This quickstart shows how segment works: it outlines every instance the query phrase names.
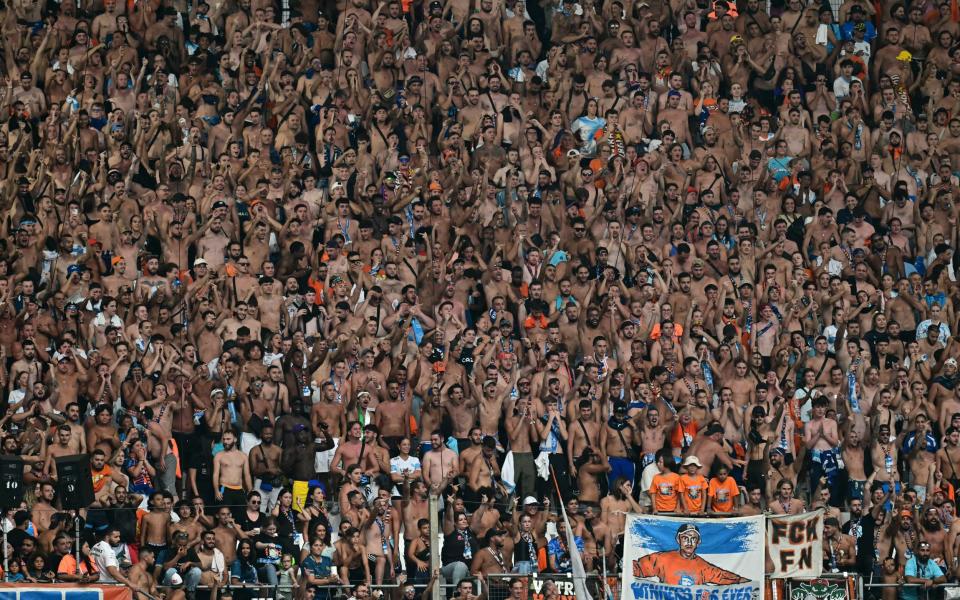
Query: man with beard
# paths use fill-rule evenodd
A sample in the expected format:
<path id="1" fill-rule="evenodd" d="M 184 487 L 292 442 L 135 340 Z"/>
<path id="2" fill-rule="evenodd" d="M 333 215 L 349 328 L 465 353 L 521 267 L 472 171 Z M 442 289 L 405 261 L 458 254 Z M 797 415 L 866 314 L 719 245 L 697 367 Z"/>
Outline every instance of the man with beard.
<path id="1" fill-rule="evenodd" d="M 960 467 L 960 435 L 960 429 L 950 426 L 945 429 L 945 434 L 943 438 L 944 444 L 942 448 L 938 451 L 936 456 L 937 462 L 936 470 L 943 475 L 944 480 L 948 481 L 956 490 L 960 485 L 960 475 L 958 475 L 958 467 Z"/>
<path id="2" fill-rule="evenodd" d="M 95 496 L 95 504 L 100 505 L 108 505 L 112 500 L 113 487 L 126 485 L 128 479 L 121 472 L 113 470 L 111 466 L 107 464 L 107 458 L 105 452 L 101 449 L 97 448 L 92 451 L 90 462 L 91 475 L 93 483 L 93 488 Z"/>
<path id="3" fill-rule="evenodd" d="M 222 502 L 226 505 L 237 507 L 237 510 L 242 510 L 246 503 L 246 495 L 252 486 L 249 466 L 246 454 L 237 448 L 237 436 L 234 430 L 228 428 L 222 435 L 223 451 L 214 456 L 212 481 L 216 500 Z"/>
<path id="4" fill-rule="evenodd" d="M 487 531 L 484 537 L 485 547 L 474 555 L 470 569 L 470 573 L 477 576 L 486 578 L 489 574 L 509 573 L 512 569 L 512 556 L 508 553 L 504 554 L 504 536 L 508 533 L 504 530 L 494 527 Z"/>
<path id="5" fill-rule="evenodd" d="M 399 401 L 399 384 L 395 379 L 387 382 L 387 391 L 386 398 L 376 406 L 373 422 L 380 431 L 383 441 L 390 451 L 391 456 L 396 456 L 398 444 L 404 437 L 408 437 L 411 433 L 410 428 L 410 404 Z"/>
<path id="6" fill-rule="evenodd" d="M 207 530 L 201 536 L 201 543 L 196 552 L 201 573 L 200 578 L 200 584 L 211 589 L 211 600 L 216 600 L 219 587 L 225 585 L 228 581 L 228 568 L 225 562 L 223 553 L 217 547 L 217 540 L 213 531 Z"/>
<path id="7" fill-rule="evenodd" d="M 452 384 L 447 391 L 447 401 L 441 403 L 443 409 L 449 417 L 452 423 L 452 433 L 457 442 L 458 451 L 460 455 L 473 446 L 471 432 L 475 427 L 478 415 L 477 408 L 479 404 L 479 398 L 473 393 L 467 399 L 463 386 L 459 384 Z M 392 393 L 390 389 L 390 384 L 388 381 L 388 393 Z"/>
<path id="8" fill-rule="evenodd" d="M 217 510 L 216 517 L 217 526 L 213 530 L 216 540 L 216 546 L 220 549 L 224 556 L 225 564 L 231 564 L 235 558 L 237 545 L 240 539 L 247 539 L 248 535 L 235 523 L 234 516 L 229 506 L 223 506 Z"/>
<path id="9" fill-rule="evenodd" d="M 272 424 L 267 423 L 262 426 L 260 439 L 261 443 L 250 450 L 249 455 L 250 471 L 254 481 L 254 489 L 259 490 L 263 499 L 261 506 L 261 512 L 268 513 L 276 503 L 282 488 L 282 476 L 281 463 L 282 449 L 277 445 L 273 443 L 275 431 Z"/>
<path id="10" fill-rule="evenodd" d="M 138 281 L 135 294 L 138 302 L 144 303 L 148 305 L 159 304 L 172 293 L 165 278 L 159 275 L 159 269 L 160 259 L 156 256 L 149 256 L 146 260 L 145 271 L 142 277 Z"/>
<path id="11" fill-rule="evenodd" d="M 608 489 L 613 490 L 613 485 L 616 480 L 622 478 L 632 485 L 636 482 L 636 464 L 634 460 L 635 447 L 643 444 L 635 428 L 627 416 L 627 406 L 621 402 L 615 402 L 613 409 L 613 413 L 600 431 L 600 443 L 612 470 L 608 474 Z"/>
<path id="12" fill-rule="evenodd" d="M 645 468 L 656 461 L 656 453 L 663 448 L 666 440 L 666 423 L 661 422 L 660 415 L 660 410 L 655 406 L 648 404 L 645 411 L 645 416 L 644 420 L 641 424 L 638 434 L 641 453 L 641 469 Z"/>
<path id="13" fill-rule="evenodd" d="M 334 446 L 331 438 L 320 438 L 322 441 L 312 441 L 312 437 L 308 428 L 299 424 L 295 429 L 294 443 L 288 444 L 284 446 L 280 463 L 283 473 L 289 475 L 295 487 L 303 487 L 306 494 L 306 485 L 316 474 L 314 461 L 316 453 L 328 450 Z M 302 486 L 297 486 L 298 482 Z"/>
<path id="14" fill-rule="evenodd" d="M 931 559 L 931 544 L 921 539 L 914 548 L 916 553 L 911 552 L 906 562 L 903 573 L 903 582 L 910 584 L 918 585 L 925 590 L 929 590 L 932 586 L 946 583 L 947 579 L 941 566 L 936 560 Z M 904 589 L 899 596 L 905 600 L 917 600 L 919 592 L 914 589 Z"/>
<path id="15" fill-rule="evenodd" d="M 138 562 L 130 568 L 127 578 L 131 584 L 134 591 L 140 591 L 155 597 L 159 597 L 160 593 L 157 589 L 157 583 L 154 572 L 156 565 L 156 554 L 154 550 L 150 548 L 141 548 L 138 557 Z M 183 600 L 184 594 L 182 590 L 173 589 L 164 597 L 168 600 Z"/>
<path id="16" fill-rule="evenodd" d="M 848 570 L 856 564 L 857 557 L 856 540 L 852 537 L 840 532 L 838 520 L 831 517 L 824 519 L 823 528 L 823 557 L 824 572 L 835 573 Z"/>
<path id="17" fill-rule="evenodd" d="M 208 262 L 210 269 L 216 270 L 221 268 L 224 263 L 226 249 L 231 240 L 224 230 L 221 219 L 217 218 L 211 218 L 197 233 L 202 234 L 198 236 L 196 257 L 203 258 Z M 214 208 L 218 208 L 215 203 Z"/>
<path id="18" fill-rule="evenodd" d="M 765 497 L 772 500 L 776 495 L 776 491 L 779 487 L 782 481 L 787 481 L 792 484 L 796 484 L 796 465 L 792 461 L 789 465 L 785 463 L 785 455 L 782 449 L 778 448 L 773 448 L 769 450 L 768 459 L 768 463 L 769 467 L 765 475 L 765 485 L 766 483 Z"/>
<path id="19" fill-rule="evenodd" d="M 947 564 L 946 544 L 947 534 L 940 517 L 939 509 L 934 506 L 927 506 L 922 517 L 920 532 L 922 539 L 930 545 L 930 556 L 941 568 L 945 568 Z"/>

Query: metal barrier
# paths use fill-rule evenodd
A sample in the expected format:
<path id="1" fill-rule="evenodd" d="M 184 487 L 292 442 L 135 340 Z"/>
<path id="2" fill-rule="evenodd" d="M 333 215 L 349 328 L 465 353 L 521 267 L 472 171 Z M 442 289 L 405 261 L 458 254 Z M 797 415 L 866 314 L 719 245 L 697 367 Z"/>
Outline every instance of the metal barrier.
<path id="1" fill-rule="evenodd" d="M 238 591 L 256 591 L 258 595 L 252 596 L 252 600 L 263 600 L 271 598 L 301 598 L 301 586 L 258 584 L 231 584 L 218 588 L 222 590 L 230 590 L 233 595 Z M 339 600 L 348 598 L 353 585 L 342 584 L 334 585 L 309 586 L 318 592 L 326 592 L 326 594 L 318 593 L 319 597 Z M 413 585 L 416 591 L 416 597 L 419 598 L 427 586 L 423 584 L 414 584 L 405 582 L 379 585 L 369 585 L 371 592 L 378 591 L 383 592 L 385 597 L 390 597 L 388 593 L 395 592 L 408 585 Z M 442 597 L 450 597 L 452 591 L 457 587 L 452 584 L 445 584 L 438 581 L 434 584 L 443 591 Z M 179 589 L 180 586 L 157 585 L 157 589 L 164 590 Z M 211 586 L 199 585 L 195 588 L 199 591 L 211 591 Z"/>
<path id="2" fill-rule="evenodd" d="M 486 576 L 485 587 L 486 596 L 488 600 L 506 600 L 510 594 L 510 586 L 517 580 L 524 582 L 525 600 L 542 600 L 547 597 L 554 598 L 558 600 L 582 600 L 576 595 L 573 575 L 568 573 L 533 573 L 529 575 L 524 575 L 509 573 L 491 573 Z M 588 574 L 584 580 L 585 587 L 594 600 L 600 600 L 608 598 L 607 589 L 601 576 L 594 574 Z M 553 595 L 551 588 L 556 588 L 557 595 Z M 619 593 L 614 594 L 615 600 L 619 600 Z"/>
<path id="3" fill-rule="evenodd" d="M 861 597 L 865 599 L 874 598 L 878 599 L 883 597 L 883 590 L 891 588 L 898 588 L 897 599 L 926 600 L 941 600 L 960 597 L 960 584 L 954 583 L 935 584 L 928 587 L 922 584 L 914 583 L 901 583 L 863 582 L 864 593 Z M 948 590 L 954 593 L 948 595 Z"/>

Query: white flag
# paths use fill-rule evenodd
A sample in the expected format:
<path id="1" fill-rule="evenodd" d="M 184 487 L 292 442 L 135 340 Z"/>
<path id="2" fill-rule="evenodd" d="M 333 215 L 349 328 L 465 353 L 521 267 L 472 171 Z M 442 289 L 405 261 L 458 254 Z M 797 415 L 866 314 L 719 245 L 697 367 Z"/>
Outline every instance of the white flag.
<path id="1" fill-rule="evenodd" d="M 574 587 L 576 598 L 583 600 L 593 600 L 591 594 L 587 591 L 586 580 L 586 573 L 579 550 L 575 542 L 575 538 L 562 500 L 560 503 L 567 540 L 567 545 L 570 556 Z"/>

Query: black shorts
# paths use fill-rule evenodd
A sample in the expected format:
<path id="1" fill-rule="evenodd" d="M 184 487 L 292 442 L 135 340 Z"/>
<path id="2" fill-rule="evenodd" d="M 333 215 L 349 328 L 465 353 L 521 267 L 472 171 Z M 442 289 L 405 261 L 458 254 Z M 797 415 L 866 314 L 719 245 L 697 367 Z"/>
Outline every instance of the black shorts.
<path id="1" fill-rule="evenodd" d="M 362 584 L 366 582 L 366 572 L 362 565 L 358 567 L 352 567 L 348 568 L 348 577 L 350 585 L 357 585 Z"/>

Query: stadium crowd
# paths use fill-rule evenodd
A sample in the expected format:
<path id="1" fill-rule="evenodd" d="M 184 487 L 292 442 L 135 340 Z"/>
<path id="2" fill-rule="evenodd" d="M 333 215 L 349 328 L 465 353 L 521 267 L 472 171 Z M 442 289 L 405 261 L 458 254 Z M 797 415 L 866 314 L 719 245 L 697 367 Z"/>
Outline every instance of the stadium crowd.
<path id="1" fill-rule="evenodd" d="M 960 8 L 948 0 L 811 3 L 749 0 L 422 0 L 8 0 L 2 7 L 3 74 L 0 78 L 0 360 L 2 453 L 24 460 L 25 502 L 4 508 L 6 581 L 118 582 L 144 596 L 253 598 L 416 597 L 443 583 L 450 598 L 525 597 L 524 579 L 486 580 L 493 573 L 570 572 L 571 554 L 558 511 L 564 505 L 587 571 L 618 573 L 626 513 L 721 515 L 825 511 L 824 567 L 927 588 L 960 577 L 960 388 L 958 210 L 960 181 Z M 88 454 L 94 501 L 82 510 L 67 510 L 58 477 L 58 458 Z M 430 496 L 439 497 L 441 531 L 430 530 Z M 430 569 L 430 554 L 442 541 L 440 570 Z"/>

